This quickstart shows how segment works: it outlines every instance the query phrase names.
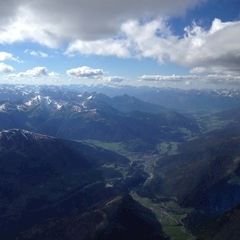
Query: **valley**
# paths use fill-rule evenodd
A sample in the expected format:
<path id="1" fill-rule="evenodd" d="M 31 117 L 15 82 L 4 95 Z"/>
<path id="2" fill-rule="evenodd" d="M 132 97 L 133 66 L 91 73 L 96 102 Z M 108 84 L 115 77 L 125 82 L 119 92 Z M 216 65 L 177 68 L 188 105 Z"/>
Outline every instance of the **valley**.
<path id="1" fill-rule="evenodd" d="M 212 233 L 210 224 L 240 204 L 240 160 L 239 143 L 240 129 L 238 108 L 228 107 L 225 94 L 222 100 L 222 109 L 218 111 L 214 108 L 204 111 L 180 111 L 153 103 L 129 95 L 111 96 L 95 92 L 89 93 L 65 87 L 18 87 L 14 90 L 3 86 L 0 93 L 0 211 L 0 226 L 1 230 L 0 237 L 6 240 L 32 240 L 73 239 L 81 232 L 81 240 L 114 239 L 149 239 L 192 240 L 196 239 L 209 240 L 208 234 Z M 148 224 L 147 232 L 139 233 L 139 227 Z M 203 92 L 204 97 L 212 98 L 212 93 Z M 134 219 L 138 225 L 128 221 L 128 217 Z M 221 95 L 216 99 L 220 109 Z M 230 101 L 238 101 L 238 94 L 234 100 L 232 96 Z M 191 92 L 187 103 L 193 99 Z M 62 233 L 62 228 L 67 228 L 66 232 Z M 86 223 L 89 229 L 85 229 Z"/>

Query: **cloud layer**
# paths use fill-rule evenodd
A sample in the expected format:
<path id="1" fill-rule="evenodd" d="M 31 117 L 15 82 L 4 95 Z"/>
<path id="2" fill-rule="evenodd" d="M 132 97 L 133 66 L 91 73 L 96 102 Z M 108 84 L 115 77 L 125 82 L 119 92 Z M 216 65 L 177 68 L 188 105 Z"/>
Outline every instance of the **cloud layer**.
<path id="1" fill-rule="evenodd" d="M 144 75 L 139 78 L 139 82 L 157 83 L 157 84 L 161 83 L 168 84 L 175 83 L 188 85 L 191 84 L 199 84 L 200 86 L 205 84 L 205 85 L 209 84 L 218 85 L 222 85 L 239 86 L 240 82 L 240 76 L 238 75 L 217 74 L 198 75 L 194 74 L 184 75 L 176 75 L 172 74 L 174 75 Z"/>
<path id="2" fill-rule="evenodd" d="M 114 39 L 106 39 L 88 42 L 80 40 L 73 42 L 69 47 L 67 51 L 68 54 L 74 53 L 104 55 L 114 55 L 118 57 L 154 58 L 160 63 L 171 62 L 191 68 L 193 73 L 200 73 L 239 72 L 240 58 L 240 21 L 230 22 L 223 22 L 216 18 L 212 23 L 211 27 L 207 30 L 196 24 L 185 28 L 185 34 L 181 37 L 173 34 L 164 21 L 160 19 L 157 19 L 143 24 L 136 20 L 131 20 L 123 24 L 121 28 L 121 38 Z"/>
<path id="3" fill-rule="evenodd" d="M 156 75 L 146 75 L 139 78 L 145 82 L 164 82 L 199 81 L 205 77 L 206 81 L 218 83 L 225 81 L 232 83 L 239 81 L 240 65 L 240 20 L 224 22 L 219 19 L 213 19 L 211 26 L 207 29 L 194 22 L 185 28 L 183 35 L 177 35 L 171 28 L 168 21 L 171 17 L 183 14 L 188 10 L 207 0 L 184 0 L 180 1 L 170 0 L 124 0 L 120 1 L 114 0 L 53 0 L 49 1 L 43 0 L 8 0 L 8 3 L 0 0 L 0 44 L 10 44 L 18 42 L 34 42 L 52 48 L 62 49 L 67 46 L 64 50 L 66 56 L 79 54 L 84 55 L 113 56 L 120 58 L 135 58 L 139 59 L 146 58 L 153 59 L 160 64 L 169 63 L 169 62 L 189 68 L 189 74 L 182 76 L 172 75 L 168 76 Z M 126 80 L 120 77 L 105 76 L 104 70 L 84 66 L 70 69 L 66 72 L 69 77 L 100 79 L 113 83 L 119 83 Z M 18 62 L 20 60 L 11 53 L 1 51 L 0 56 L 0 73 L 13 73 L 14 68 L 8 64 L 8 60 Z M 55 74 L 44 67 L 36 67 L 14 75 L 18 77 L 36 77 L 51 76 Z M 36 57 L 47 58 L 50 54 L 35 49 L 24 52 Z"/>
<path id="4" fill-rule="evenodd" d="M 9 0 L 7 5 L 5 1 L 0 1 L 0 43 L 9 43 L 19 41 L 29 40 L 52 47 L 55 47 L 63 41 L 67 39 L 71 39 L 94 40 L 108 36 L 112 36 L 118 32 L 120 24 L 130 18 L 152 17 L 163 16 L 170 16 L 182 14 L 188 9 L 203 1 L 201 0 L 184 0 L 180 1 L 170 0 L 123 0 L 119 1 L 109 0 L 56 0 L 47 1 L 43 0 L 34 1 L 28 0 Z"/>
<path id="5" fill-rule="evenodd" d="M 0 63 L 0 73 L 4 73 L 7 74 L 11 73 L 15 71 L 13 67 L 9 65 L 4 63 Z"/>
<path id="6" fill-rule="evenodd" d="M 4 51 L 0 52 L 0 61 L 20 61 L 15 57 L 13 55 L 13 54 L 6 52 L 2 52 Z"/>
<path id="7" fill-rule="evenodd" d="M 98 78 L 103 76 L 104 74 L 103 70 L 101 69 L 95 69 L 87 66 L 83 66 L 81 67 L 75 68 L 67 70 L 67 75 L 74 77 L 83 78 Z"/>

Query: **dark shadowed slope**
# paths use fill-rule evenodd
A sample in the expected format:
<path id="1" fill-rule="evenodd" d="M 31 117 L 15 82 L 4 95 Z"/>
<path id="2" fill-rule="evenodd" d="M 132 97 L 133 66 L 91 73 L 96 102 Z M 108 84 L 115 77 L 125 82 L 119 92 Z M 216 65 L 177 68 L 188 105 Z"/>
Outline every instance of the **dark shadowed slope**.
<path id="1" fill-rule="evenodd" d="M 240 234 L 240 206 L 237 207 L 229 211 L 222 216 L 212 221 L 208 224 L 199 238 L 201 240 L 239 240 Z"/>
<path id="2" fill-rule="evenodd" d="M 185 221 L 197 235 L 202 226 L 212 218 L 220 216 L 240 203 L 240 139 L 240 128 L 230 126 L 224 129 L 211 132 L 185 143 L 178 147 L 177 152 L 169 156 L 165 156 L 158 161 L 158 165 L 155 169 L 153 178 L 149 185 L 141 190 L 145 196 L 153 195 L 159 197 L 165 196 L 170 197 L 176 197 L 182 206 L 194 209 Z"/>
<path id="3" fill-rule="evenodd" d="M 122 183 L 120 179 L 121 174 L 117 169 L 123 167 L 128 165 L 128 159 L 111 152 L 79 143 L 57 139 L 33 133 L 27 131 L 14 129 L 15 130 L 4 131 L 0 133 L 0 217 L 0 239 L 12 239 L 22 231 L 35 223 L 40 222 L 45 219 L 51 217 L 64 215 L 72 211 L 76 208 L 85 212 L 88 208 L 104 201 L 118 192 Z M 113 183 L 120 187 L 110 188 L 106 187 L 108 177 L 113 178 Z M 106 169 L 103 164 L 114 164 L 116 169 Z"/>
<path id="4" fill-rule="evenodd" d="M 52 240 L 56 239 L 65 240 L 76 240 L 74 239 L 83 240 L 129 240 L 165 240 L 167 239 L 162 231 L 161 225 L 150 211 L 143 207 L 133 200 L 130 196 L 126 195 L 127 196 L 116 196 L 104 204 L 92 210 L 82 214 L 76 211 L 74 214 L 60 219 L 52 219 L 42 225 L 34 226 L 33 228 L 22 234 L 19 240 Z"/>

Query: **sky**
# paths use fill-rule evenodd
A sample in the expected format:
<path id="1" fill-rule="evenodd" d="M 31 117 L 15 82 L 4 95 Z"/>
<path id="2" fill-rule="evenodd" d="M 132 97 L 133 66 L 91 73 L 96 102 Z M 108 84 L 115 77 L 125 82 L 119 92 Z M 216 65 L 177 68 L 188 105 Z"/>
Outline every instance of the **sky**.
<path id="1" fill-rule="evenodd" d="M 240 88 L 240 0 L 110 0 L 0 0 L 0 83 L 53 84 L 103 84 L 116 86 L 123 85 L 141 85 L 165 87 L 198 88 Z"/>

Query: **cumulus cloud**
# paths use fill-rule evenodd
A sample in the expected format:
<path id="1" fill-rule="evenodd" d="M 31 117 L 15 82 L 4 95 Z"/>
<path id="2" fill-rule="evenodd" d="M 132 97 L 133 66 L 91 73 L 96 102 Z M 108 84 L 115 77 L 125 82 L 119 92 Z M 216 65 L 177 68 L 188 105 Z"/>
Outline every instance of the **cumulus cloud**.
<path id="1" fill-rule="evenodd" d="M 28 77 L 32 78 L 45 77 L 52 77 L 57 75 L 57 73 L 53 72 L 49 72 L 49 70 L 45 67 L 37 66 L 39 67 L 35 67 L 31 69 L 25 70 L 27 71 L 16 73 L 18 74 L 11 75 L 11 77 L 16 77 L 21 78 Z"/>
<path id="2" fill-rule="evenodd" d="M 31 50 L 27 49 L 23 52 L 32 56 L 46 58 L 50 56 L 46 53 L 38 50 Z"/>
<path id="3" fill-rule="evenodd" d="M 130 57 L 131 56 L 130 52 L 128 48 L 127 41 L 118 39 L 119 40 L 109 39 L 105 39 L 107 40 L 103 40 L 87 41 L 77 40 L 71 43 L 68 48 L 66 52 L 67 55 L 72 55 L 78 53 L 88 55 L 92 55 L 111 56 L 116 56 L 122 58 Z"/>
<path id="4" fill-rule="evenodd" d="M 14 61 L 19 61 L 18 58 L 14 57 L 11 53 L 5 52 L 1 51 L 3 52 L 0 52 L 0 61 L 5 61 L 9 60 Z"/>
<path id="5" fill-rule="evenodd" d="M 104 71 L 101 69 L 97 69 L 86 66 L 82 66 L 80 67 L 67 70 L 67 75 L 74 77 L 83 78 L 99 78 L 103 76 L 104 75 Z"/>
<path id="6" fill-rule="evenodd" d="M 124 77 L 118 76 L 109 76 L 105 78 L 107 82 L 114 83 L 121 83 L 126 80 Z"/>
<path id="7" fill-rule="evenodd" d="M 167 16 L 175 16 L 183 13 L 188 9 L 205 0 L 184 0 L 180 1 L 170 0 L 124 0 L 120 1 L 108 0 L 55 0 L 48 1 L 42 0 L 35 1 L 27 0 L 9 0 L 7 5 L 5 1 L 0 1 L 0 43 L 8 43 L 29 40 L 52 47 L 55 47 L 63 41 L 67 39 L 71 39 L 94 40 L 113 35 L 118 32 L 120 24 L 127 19 L 132 18 Z"/>
<path id="8" fill-rule="evenodd" d="M 74 68 L 70 69 L 66 71 L 67 75 L 71 77 L 86 79 L 93 79 L 98 81 L 99 82 L 104 83 L 108 83 L 117 84 L 121 83 L 126 80 L 124 77 L 118 76 L 111 76 L 106 73 L 103 69 L 92 68 L 88 66 L 80 66 L 82 67 Z"/>
<path id="9" fill-rule="evenodd" d="M 15 15 L 13 15 L 7 23 L 0 25 L 0 44 L 11 44 L 17 42 L 31 41 L 43 45 L 53 48 L 55 48 L 59 46 L 62 40 L 58 35 L 53 33 L 50 29 L 54 29 L 54 26 L 49 23 L 45 23 L 39 19 L 39 15 L 34 14 L 27 6 L 25 7 L 20 5 Z"/>
<path id="10" fill-rule="evenodd" d="M 4 63 L 0 63 L 0 73 L 11 73 L 15 71 L 13 67 L 9 65 Z"/>
<path id="11" fill-rule="evenodd" d="M 172 33 L 166 22 L 161 19 L 157 19 L 144 23 L 135 20 L 128 21 L 122 25 L 120 34 L 121 38 L 100 40 L 97 44 L 90 42 L 84 45 L 81 41 L 72 42 L 67 50 L 68 54 L 77 52 L 86 54 L 111 55 L 124 57 L 151 58 L 155 59 L 160 63 L 171 62 L 191 68 L 191 73 L 196 74 L 213 74 L 238 75 L 240 71 L 240 21 L 224 22 L 218 19 L 213 20 L 211 27 L 207 30 L 195 23 L 191 26 L 185 28 L 185 34 L 182 36 L 178 36 Z M 120 48 L 112 48 L 114 41 Z"/>
<path id="12" fill-rule="evenodd" d="M 12 54 L 5 52 L 0 52 L 0 61 L 5 61 L 13 58 Z"/>
<path id="13" fill-rule="evenodd" d="M 239 39 L 240 33 L 240 21 L 227 22 L 223 22 L 219 19 L 215 19 L 212 23 L 212 25 L 209 30 L 205 30 L 201 27 L 195 24 L 191 27 L 185 29 L 186 34 L 184 38 L 178 41 L 178 48 L 183 49 L 182 51 L 178 50 L 178 55 L 171 55 L 171 60 L 181 64 L 181 62 L 184 64 L 191 67 L 200 69 L 199 66 L 203 69 L 212 71 L 217 70 L 217 73 L 220 68 L 227 69 L 232 72 L 239 71 L 240 57 L 240 43 Z M 183 51 L 186 50 L 186 55 Z"/>

